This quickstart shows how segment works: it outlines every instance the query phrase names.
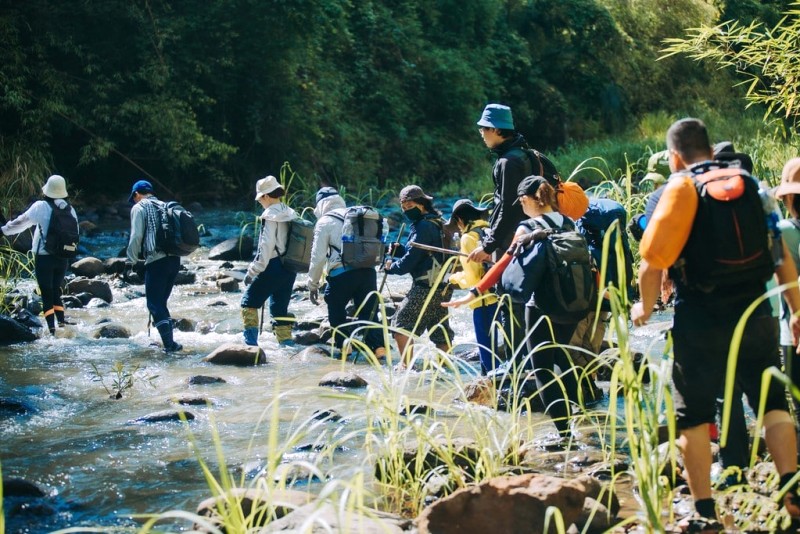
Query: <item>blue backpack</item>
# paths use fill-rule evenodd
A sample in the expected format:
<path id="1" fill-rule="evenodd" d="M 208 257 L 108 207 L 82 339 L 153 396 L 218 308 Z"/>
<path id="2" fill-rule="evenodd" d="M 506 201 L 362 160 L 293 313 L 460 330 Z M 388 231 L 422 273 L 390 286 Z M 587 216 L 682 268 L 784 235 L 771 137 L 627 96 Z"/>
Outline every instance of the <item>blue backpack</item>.
<path id="1" fill-rule="evenodd" d="M 627 213 L 624 207 L 617 202 L 609 199 L 592 198 L 589 203 L 589 207 L 585 214 L 576 222 L 576 228 L 586 239 L 591 254 L 599 270 L 602 265 L 603 244 L 606 234 L 610 231 L 614 232 L 610 239 L 607 268 L 605 279 L 600 281 L 603 288 L 612 283 L 619 288 L 619 267 L 614 249 L 619 234 L 622 244 L 625 261 L 625 280 L 629 287 L 633 279 L 633 257 L 626 232 L 627 218 Z M 618 225 L 614 230 L 609 230 L 614 221 L 619 221 Z"/>

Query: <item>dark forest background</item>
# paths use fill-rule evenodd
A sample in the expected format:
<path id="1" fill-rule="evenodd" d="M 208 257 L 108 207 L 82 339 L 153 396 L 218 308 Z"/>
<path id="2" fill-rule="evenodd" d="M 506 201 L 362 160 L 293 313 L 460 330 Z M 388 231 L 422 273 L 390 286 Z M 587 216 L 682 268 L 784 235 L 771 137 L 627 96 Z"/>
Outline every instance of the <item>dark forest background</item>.
<path id="1" fill-rule="evenodd" d="M 729 74 L 679 56 L 661 59 L 664 38 L 682 36 L 687 28 L 728 20 L 777 22 L 790 1 L 620 0 L 223 0 L 192 1 L 144 0 L 0 0 L 0 186 L 6 194 L 25 191 L 25 184 L 41 184 L 49 173 L 61 173 L 84 195 L 124 196 L 133 180 L 146 178 L 184 200 L 230 199 L 249 191 L 257 178 L 278 172 L 287 160 L 310 188 L 323 182 L 360 191 L 371 186 L 388 190 L 413 181 L 430 188 L 488 175 L 490 160 L 474 125 L 485 103 L 500 102 L 512 106 L 517 126 L 535 147 L 547 150 L 627 132 L 648 112 L 678 113 L 698 105 L 724 107 L 742 94 Z"/>

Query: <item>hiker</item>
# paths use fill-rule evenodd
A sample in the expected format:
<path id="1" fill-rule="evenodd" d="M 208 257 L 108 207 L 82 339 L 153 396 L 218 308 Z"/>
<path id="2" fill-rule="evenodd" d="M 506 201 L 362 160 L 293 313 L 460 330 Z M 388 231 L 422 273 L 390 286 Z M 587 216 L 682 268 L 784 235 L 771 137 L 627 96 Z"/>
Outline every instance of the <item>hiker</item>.
<path id="1" fill-rule="evenodd" d="M 640 301 L 630 310 L 634 326 L 644 325 L 651 316 L 661 285 L 662 271 L 670 268 L 676 288 L 673 327 L 673 399 L 689 487 L 698 515 L 714 522 L 716 515 L 710 480 L 711 455 L 709 425 L 715 421 L 716 407 L 715 398 L 723 386 L 731 340 L 742 313 L 765 292 L 765 285 L 773 271 L 781 284 L 797 281 L 797 272 L 785 245 L 780 241 L 783 262 L 775 266 L 771 255 L 767 219 L 756 181 L 712 162 L 713 154 L 705 124 L 698 119 L 688 118 L 674 122 L 666 135 L 671 176 L 646 227 L 640 246 L 642 260 L 639 273 Z M 754 410 L 764 409 L 764 428 L 767 445 L 781 479 L 784 507 L 793 518 L 800 518 L 800 507 L 795 488 L 786 487 L 798 468 L 795 428 L 788 411 L 784 388 L 773 379 L 765 398 L 760 397 L 762 372 L 780 365 L 777 325 L 771 315 L 769 301 L 762 301 L 753 312 L 745 327 L 737 360 L 737 379 Z M 794 286 L 783 293 L 793 315 L 790 320 L 793 342 L 800 336 L 800 292 Z M 734 210 L 739 226 L 714 224 L 725 210 Z M 736 204 L 724 204 L 724 199 L 738 193 Z"/>
<path id="2" fill-rule="evenodd" d="M 375 268 L 383 260 L 383 218 L 375 219 L 373 223 L 381 233 L 380 240 L 375 243 L 380 248 L 375 254 L 376 265 L 369 267 L 354 267 L 346 266 L 343 261 L 343 229 L 348 212 L 345 202 L 334 187 L 323 187 L 317 192 L 314 213 L 317 218 L 315 226 L 308 277 L 308 284 L 310 300 L 315 305 L 319 304 L 320 280 L 325 269 L 327 282 L 324 293 L 324 298 L 327 305 L 329 322 L 334 331 L 334 344 L 337 349 L 342 350 L 344 342 L 351 334 L 355 326 L 344 326 L 348 319 L 346 309 L 347 304 L 352 301 L 357 310 L 358 321 L 375 323 L 377 312 L 377 276 Z M 386 352 L 384 347 L 382 331 L 377 328 L 367 327 L 364 332 L 364 342 L 378 360 L 385 358 Z M 356 208 L 352 208 L 357 216 L 360 209 L 363 217 L 363 208 Z"/>
<path id="3" fill-rule="evenodd" d="M 281 259 L 281 252 L 286 251 L 289 229 L 289 222 L 296 217 L 296 212 L 281 201 L 286 191 L 274 176 L 270 175 L 257 181 L 255 200 L 265 209 L 260 217 L 261 226 L 255 259 L 249 264 L 244 281 L 246 289 L 241 301 L 241 310 L 244 328 L 243 334 L 246 345 L 258 346 L 259 326 L 258 311 L 269 299 L 269 309 L 272 320 L 272 330 L 280 346 L 289 347 L 294 346 L 292 335 L 292 319 L 287 311 L 295 279 L 297 274 L 285 268 Z"/>
<path id="4" fill-rule="evenodd" d="M 154 194 L 154 189 L 150 181 L 140 180 L 133 184 L 129 198 L 129 203 L 133 204 L 130 214 L 131 229 L 127 252 L 127 259 L 133 266 L 143 258 L 146 304 L 153 323 L 160 335 L 164 352 L 177 352 L 183 349 L 182 345 L 174 341 L 173 334 L 174 325 L 167 306 L 180 266 L 180 256 L 164 253 L 156 244 L 156 231 L 160 221 L 159 207 L 160 201 Z"/>
<path id="5" fill-rule="evenodd" d="M 631 296 L 633 272 L 633 257 L 625 229 L 627 225 L 627 212 L 621 204 L 611 199 L 592 197 L 589 201 L 589 207 L 586 212 L 576 223 L 576 227 L 586 238 L 590 252 L 599 271 L 602 269 L 604 243 L 607 234 L 611 231 L 606 258 L 606 276 L 601 282 L 601 288 L 605 288 L 612 284 L 617 288 L 621 288 L 626 298 Z M 589 369 L 600 351 L 611 314 L 611 307 L 608 295 L 604 293 L 599 314 L 593 308 L 586 317 L 578 323 L 569 345 L 579 348 L 572 351 L 573 364 Z M 594 386 L 586 392 L 594 396 L 603 394 L 592 380 L 586 384 Z M 618 242 L 620 247 L 623 260 L 622 269 L 619 268 L 617 249 Z M 613 226 L 616 221 L 618 226 Z"/>
<path id="6" fill-rule="evenodd" d="M 409 274 L 414 278 L 411 287 L 392 318 L 392 328 L 404 330 L 393 334 L 400 353 L 400 365 L 410 365 L 412 358 L 411 351 L 406 352 L 411 346 L 411 335 L 420 335 L 427 331 L 432 342 L 442 351 L 449 351 L 453 335 L 447 312 L 440 304 L 451 297 L 453 289 L 448 283 L 448 279 L 439 280 L 442 267 L 446 260 L 444 253 L 430 252 L 411 246 L 413 242 L 442 248 L 444 237 L 442 216 L 433 206 L 433 198 L 425 194 L 419 186 L 409 185 L 400 190 L 399 199 L 404 215 L 411 222 L 410 231 L 405 250 L 399 254 L 395 251 L 390 251 L 392 258 L 400 255 L 399 259 L 387 259 L 383 267 L 388 274 L 398 275 Z M 426 308 L 425 302 L 431 297 Z"/>
<path id="7" fill-rule="evenodd" d="M 442 305 L 449 307 L 457 307 L 472 302 L 498 282 L 506 272 L 517 252 L 517 246 L 530 248 L 529 264 L 531 269 L 525 271 L 525 283 L 533 290 L 525 306 L 525 321 L 527 350 L 528 354 L 524 362 L 516 361 L 525 368 L 532 367 L 538 392 L 561 437 L 569 436 L 569 418 L 571 414 L 571 403 L 578 401 L 578 377 L 574 370 L 568 349 L 557 346 L 542 349 L 541 345 L 565 345 L 569 343 L 579 319 L 547 315 L 544 310 L 550 304 L 546 301 L 553 297 L 549 258 L 542 229 L 561 230 L 575 229 L 569 218 L 559 213 L 555 190 L 544 177 L 530 175 L 519 184 L 517 191 L 518 199 L 524 211 L 530 218 L 519 225 L 508 251 L 465 296 Z M 588 245 L 582 240 L 587 263 L 589 258 Z M 556 365 L 561 373 L 556 373 Z"/>
<path id="8" fill-rule="evenodd" d="M 35 202 L 23 213 L 13 220 L 3 225 L 1 229 L 4 235 L 12 235 L 20 233 L 35 225 L 32 246 L 35 256 L 35 275 L 42 299 L 44 315 L 50 334 L 55 335 L 57 321 L 59 327 L 74 324 L 66 319 L 62 299 L 62 289 L 65 276 L 69 263 L 69 258 L 61 255 L 49 245 L 52 240 L 51 232 L 71 230 L 74 249 L 77 253 L 78 226 L 77 213 L 65 200 L 68 196 L 64 177 L 52 174 L 41 189 L 45 198 Z M 58 216 L 55 210 L 67 210 L 68 217 L 54 221 L 61 223 L 58 229 L 51 226 L 51 219 Z"/>
<path id="9" fill-rule="evenodd" d="M 492 323 L 497 320 L 497 296 L 490 292 L 482 299 L 469 304 L 473 312 L 473 324 L 480 357 L 481 374 L 485 376 L 489 372 L 500 366 L 502 360 L 493 354 L 496 349 L 492 334 Z M 480 245 L 480 240 L 484 237 L 488 224 L 485 218 L 488 208 L 477 208 L 470 199 L 459 199 L 453 206 L 450 219 L 446 226 L 456 226 L 460 234 L 460 251 L 467 255 Z M 462 289 L 467 289 L 472 287 L 480 281 L 486 271 L 484 264 L 470 261 L 464 256 L 459 256 L 462 270 L 450 275 L 449 283 Z"/>
<path id="10" fill-rule="evenodd" d="M 524 178 L 531 175 L 543 175 L 557 192 L 561 212 L 576 220 L 582 216 L 588 206 L 588 199 L 581 188 L 576 183 L 562 183 L 557 171 L 550 161 L 540 153 L 531 149 L 523 135 L 516 131 L 511 110 L 508 106 L 497 104 L 488 104 L 477 122 L 484 143 L 496 158 L 492 173 L 494 185 L 494 206 L 490 219 L 490 226 L 480 246 L 475 248 L 469 255 L 469 261 L 488 262 L 493 254 L 497 260 L 510 245 L 519 222 L 527 218 L 517 201 L 517 188 Z M 510 342 L 505 351 L 505 359 L 512 359 L 520 346 L 525 335 L 523 328 L 525 311 L 525 302 L 505 303 L 501 301 L 501 320 L 504 332 L 504 338 Z"/>
<path id="11" fill-rule="evenodd" d="M 775 192 L 775 196 L 782 201 L 789 215 L 788 219 L 781 220 L 778 225 L 796 268 L 800 269 L 800 158 L 792 158 L 783 167 L 781 182 Z M 796 387 L 800 387 L 800 359 L 797 355 L 797 344 L 793 342 L 789 328 L 790 311 L 787 305 L 783 302 L 780 326 L 780 340 L 785 372 L 790 378 Z M 792 401 L 796 424 L 800 416 L 800 401 L 792 396 Z"/>

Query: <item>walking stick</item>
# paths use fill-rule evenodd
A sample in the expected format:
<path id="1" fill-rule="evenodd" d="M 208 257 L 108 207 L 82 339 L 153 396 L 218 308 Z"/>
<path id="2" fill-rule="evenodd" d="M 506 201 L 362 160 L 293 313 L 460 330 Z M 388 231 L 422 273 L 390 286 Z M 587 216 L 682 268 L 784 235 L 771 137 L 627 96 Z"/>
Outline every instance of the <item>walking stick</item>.
<path id="1" fill-rule="evenodd" d="M 404 232 L 406 224 L 404 222 L 399 229 L 396 241 L 391 244 L 393 245 L 398 245 L 400 241 L 401 237 Z M 378 291 L 379 295 L 382 292 L 385 285 L 388 273 L 384 267 L 384 272 L 382 280 Z M 393 246 L 388 259 L 393 259 L 396 251 L 396 246 Z"/>
<path id="2" fill-rule="evenodd" d="M 259 328 L 259 335 L 263 333 L 264 316 L 265 312 L 265 304 L 263 304 L 261 308 L 261 312 Z"/>

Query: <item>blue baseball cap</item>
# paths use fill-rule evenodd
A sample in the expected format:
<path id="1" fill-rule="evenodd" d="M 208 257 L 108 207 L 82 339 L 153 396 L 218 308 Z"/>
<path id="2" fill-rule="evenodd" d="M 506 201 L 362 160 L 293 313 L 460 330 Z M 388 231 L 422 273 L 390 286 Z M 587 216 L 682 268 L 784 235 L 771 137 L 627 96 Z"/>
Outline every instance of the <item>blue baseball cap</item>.
<path id="1" fill-rule="evenodd" d="M 514 126 L 512 114 L 510 107 L 499 104 L 488 104 L 484 109 L 481 117 L 477 123 L 480 126 L 508 130 L 515 130 Z"/>
<path id="2" fill-rule="evenodd" d="M 138 193 L 142 194 L 147 193 L 151 194 L 154 193 L 154 189 L 152 185 L 149 181 L 143 180 L 138 180 L 132 187 L 131 192 L 129 198 L 129 203 L 133 203 L 135 194 Z"/>

